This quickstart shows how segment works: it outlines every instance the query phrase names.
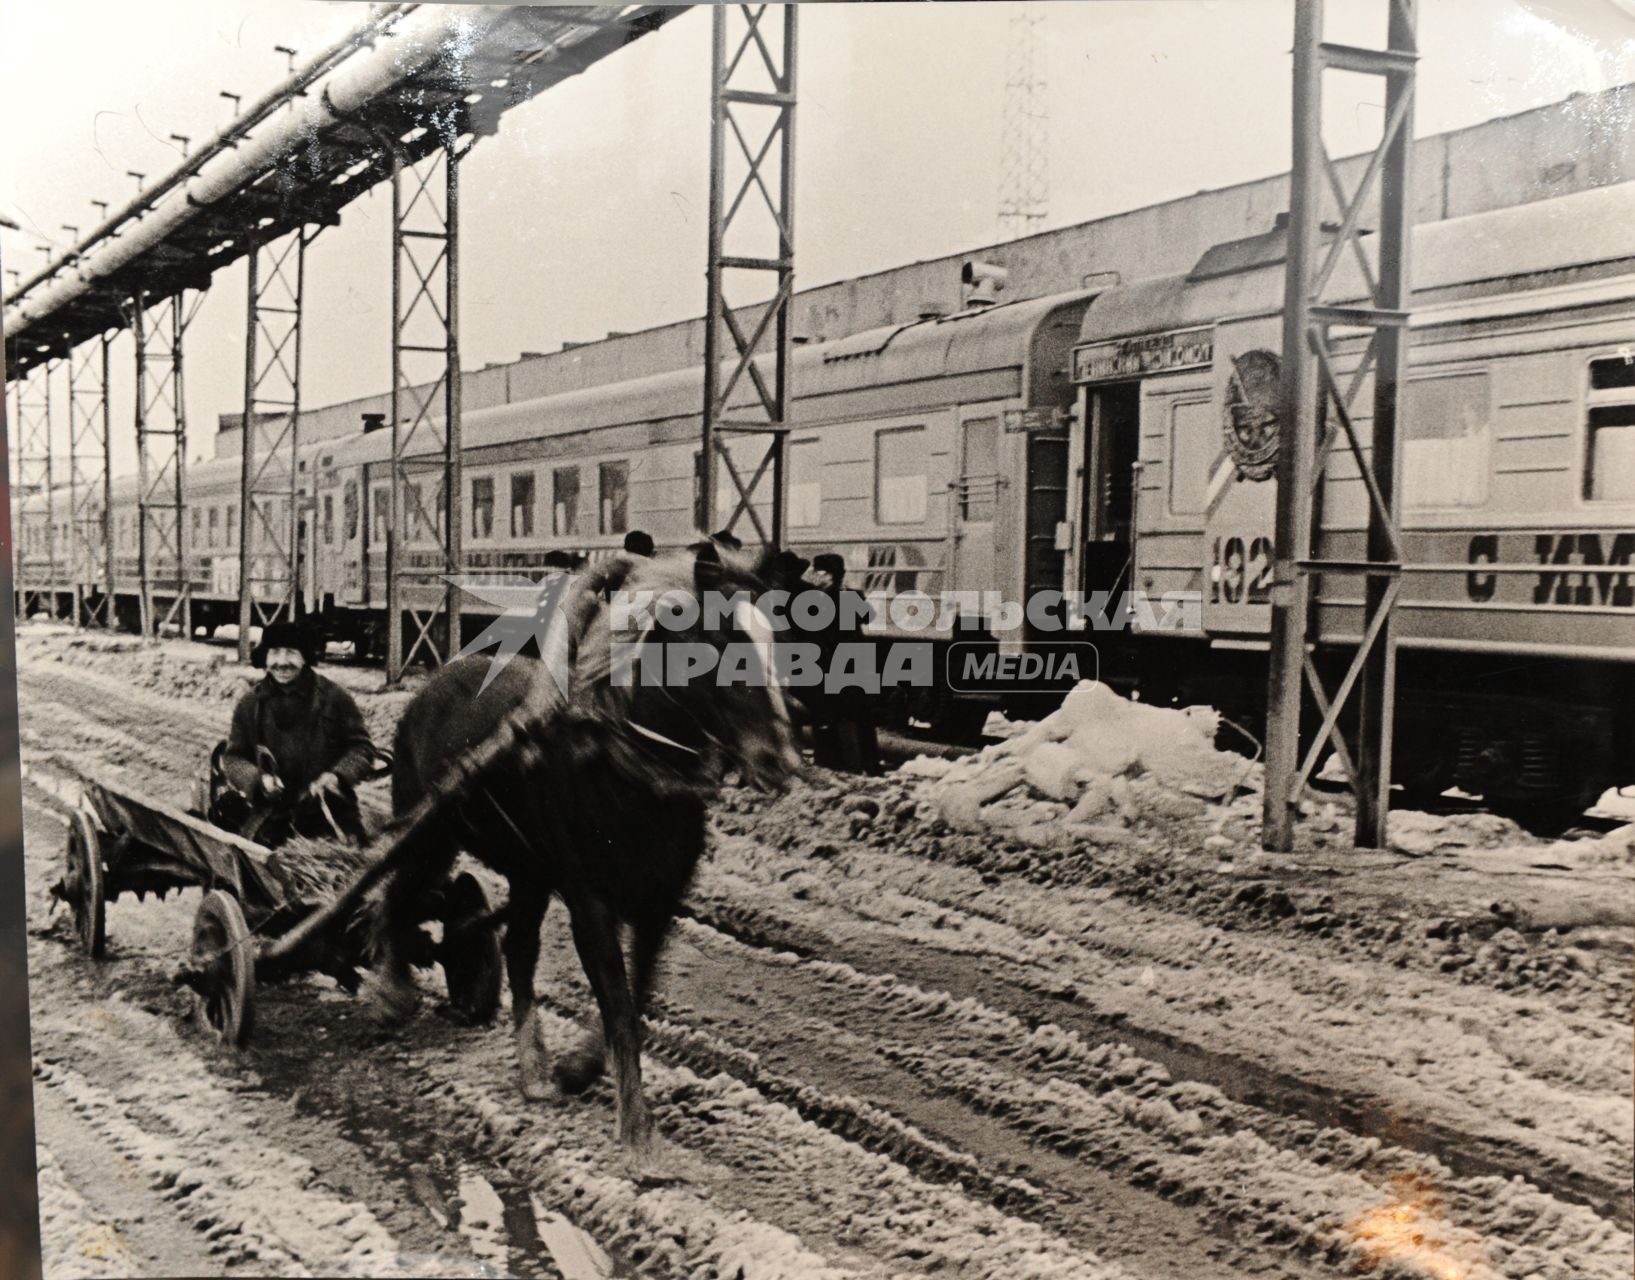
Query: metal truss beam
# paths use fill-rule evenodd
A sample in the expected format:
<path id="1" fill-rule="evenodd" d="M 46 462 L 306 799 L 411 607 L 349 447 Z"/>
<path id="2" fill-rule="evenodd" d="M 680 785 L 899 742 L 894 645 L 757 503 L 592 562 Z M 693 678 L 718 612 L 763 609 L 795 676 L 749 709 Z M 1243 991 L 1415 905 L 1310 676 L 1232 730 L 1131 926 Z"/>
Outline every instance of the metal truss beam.
<path id="1" fill-rule="evenodd" d="M 134 300 L 133 326 L 136 355 L 136 425 L 138 473 L 137 536 L 141 630 L 145 639 L 154 640 L 168 625 L 176 624 L 183 636 L 191 636 L 191 588 L 185 483 L 186 431 L 182 339 L 204 295 L 195 293 L 190 304 L 182 292 L 154 301 L 139 293 Z M 161 616 L 157 605 L 168 594 L 169 599 Z"/>
<path id="2" fill-rule="evenodd" d="M 50 384 L 53 363 L 47 360 L 30 368 L 25 376 L 17 381 L 14 403 L 16 480 L 13 495 L 16 599 L 19 619 L 27 616 L 37 608 L 43 608 L 48 616 L 55 616 L 53 589 L 57 580 L 57 557 Z M 29 499 L 45 494 L 44 509 L 36 509 Z M 36 565 L 45 564 L 43 581 Z"/>
<path id="3" fill-rule="evenodd" d="M 461 390 L 458 336 L 458 163 L 471 143 L 462 137 L 464 123 L 449 114 L 437 122 L 443 146 L 417 163 L 405 164 L 401 152 L 393 145 L 392 232 L 393 243 L 392 450 L 391 510 L 387 554 L 388 635 L 387 680 L 395 683 L 413 661 L 447 662 L 460 648 L 460 589 L 445 577 L 459 573 L 462 565 Z"/>
<path id="4" fill-rule="evenodd" d="M 477 136 L 494 134 L 506 114 L 686 12 L 686 6 L 615 6 L 382 4 L 348 35 L 324 49 L 266 94 L 246 104 L 223 129 L 193 148 L 176 168 L 146 184 L 144 191 L 7 298 L 3 324 L 8 339 L 27 338 L 12 348 L 5 375 L 12 380 L 49 355 L 57 356 L 101 333 L 110 319 L 99 290 L 113 288 L 122 300 L 142 288 L 155 297 L 205 286 L 211 273 L 247 254 L 250 246 L 241 229 L 259 225 L 271 239 L 338 216 L 339 210 L 391 174 L 390 165 L 372 152 L 373 127 L 407 117 L 429 129 L 432 119 L 456 110 Z M 415 161 L 432 149 L 425 144 L 408 157 Z"/>
<path id="5" fill-rule="evenodd" d="M 1277 497 L 1263 845 L 1274 852 L 1292 848 L 1300 795 L 1325 745 L 1332 742 L 1357 798 L 1356 844 L 1374 848 L 1386 842 L 1395 669 L 1393 619 L 1404 555 L 1397 515 L 1399 393 L 1406 380 L 1410 155 L 1417 52 L 1415 0 L 1389 0 L 1387 47 L 1373 50 L 1323 43 L 1323 0 L 1302 0 L 1296 5 L 1294 51 L 1294 139 L 1285 302 L 1282 404 L 1283 439 L 1277 462 Z M 1322 75 L 1326 69 L 1375 75 L 1384 81 L 1385 112 L 1381 138 L 1354 190 L 1347 192 L 1322 140 Z M 1314 497 L 1331 448 L 1341 436 L 1359 468 L 1370 501 L 1365 561 L 1310 559 Z M 1332 698 L 1308 652 L 1313 577 L 1345 573 L 1364 577 L 1365 599 L 1362 639 Z M 1343 385 L 1336 373 L 1329 326 L 1371 331 L 1360 366 Z M 1347 253 L 1353 255 L 1369 295 L 1363 305 L 1327 306 L 1323 296 Z M 1369 372 L 1373 378 L 1372 440 L 1366 445 L 1353 423 L 1352 406 Z M 1302 756 L 1300 736 L 1303 697 L 1309 684 L 1322 723 Z M 1363 245 L 1360 218 L 1377 191 L 1379 228 L 1373 262 Z M 1356 752 L 1348 750 L 1338 722 L 1353 692 L 1357 695 Z M 1325 194 L 1337 205 L 1338 229 L 1325 251 L 1320 240 Z"/>
<path id="6" fill-rule="evenodd" d="M 110 368 L 110 338 L 106 333 L 96 340 L 80 345 L 68 357 L 70 430 L 69 443 L 69 567 L 74 588 L 74 625 L 110 628 L 115 624 L 111 484 L 112 478 Z"/>
<path id="7" fill-rule="evenodd" d="M 295 618 L 300 611 L 300 501 L 298 464 L 305 248 L 316 233 L 303 226 L 271 242 L 258 243 L 247 255 L 248 295 L 239 512 L 239 659 L 250 661 L 252 628 Z"/>
<path id="8" fill-rule="evenodd" d="M 709 228 L 699 515 L 706 528 L 715 521 L 717 455 L 738 496 L 725 526 L 729 533 L 746 514 L 763 543 L 782 544 L 785 519 L 785 425 L 788 405 L 794 266 L 794 160 L 797 47 L 797 5 L 742 5 L 724 4 L 713 7 Z M 749 307 L 749 323 L 742 325 L 726 295 L 727 273 L 771 289 L 771 301 Z M 764 437 L 766 451 L 747 483 L 720 437 L 726 433 Z M 746 416 L 728 420 L 728 404 L 746 378 L 755 395 Z M 753 495 L 768 469 L 773 477 L 770 510 L 764 520 Z M 772 378 L 755 356 L 771 334 Z M 724 333 L 731 343 L 730 367 L 723 373 Z"/>

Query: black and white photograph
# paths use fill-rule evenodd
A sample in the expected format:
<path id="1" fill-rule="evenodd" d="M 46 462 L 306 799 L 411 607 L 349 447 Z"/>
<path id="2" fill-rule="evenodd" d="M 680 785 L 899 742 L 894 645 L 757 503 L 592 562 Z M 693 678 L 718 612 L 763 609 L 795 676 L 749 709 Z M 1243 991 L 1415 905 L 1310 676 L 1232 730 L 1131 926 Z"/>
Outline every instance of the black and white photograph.
<path id="1" fill-rule="evenodd" d="M 1635 0 L 1157 0 L 647 5 L 364 3 L 360 0 L 0 0 L 0 273 L 7 615 L 0 627 L 0 1271 L 23 1280 L 301 1276 L 575 1280 L 1629 1280 L 1635 1273 Z"/>

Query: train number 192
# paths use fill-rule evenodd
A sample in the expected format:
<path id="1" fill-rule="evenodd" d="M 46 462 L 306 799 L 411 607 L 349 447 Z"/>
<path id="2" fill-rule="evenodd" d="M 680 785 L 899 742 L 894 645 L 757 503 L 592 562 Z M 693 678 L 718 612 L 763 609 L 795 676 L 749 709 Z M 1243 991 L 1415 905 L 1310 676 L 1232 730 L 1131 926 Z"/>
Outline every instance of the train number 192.
<path id="1" fill-rule="evenodd" d="M 1271 539 L 1263 536 L 1244 537 L 1235 535 L 1213 539 L 1210 572 L 1210 602 L 1218 604 L 1269 604 L 1272 579 L 1273 545 Z"/>

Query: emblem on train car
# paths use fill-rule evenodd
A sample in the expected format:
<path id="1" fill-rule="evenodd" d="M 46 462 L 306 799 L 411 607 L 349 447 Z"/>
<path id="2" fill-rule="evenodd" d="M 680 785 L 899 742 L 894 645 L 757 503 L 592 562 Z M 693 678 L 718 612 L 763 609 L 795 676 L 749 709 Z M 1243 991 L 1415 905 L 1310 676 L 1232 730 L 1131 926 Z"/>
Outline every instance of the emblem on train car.
<path id="1" fill-rule="evenodd" d="M 1280 439 L 1279 402 L 1281 391 L 1281 367 L 1278 355 L 1263 349 L 1255 349 L 1232 358 L 1232 369 L 1226 386 L 1223 428 L 1226 445 L 1241 478 L 1258 481 L 1268 478 L 1274 470 Z"/>

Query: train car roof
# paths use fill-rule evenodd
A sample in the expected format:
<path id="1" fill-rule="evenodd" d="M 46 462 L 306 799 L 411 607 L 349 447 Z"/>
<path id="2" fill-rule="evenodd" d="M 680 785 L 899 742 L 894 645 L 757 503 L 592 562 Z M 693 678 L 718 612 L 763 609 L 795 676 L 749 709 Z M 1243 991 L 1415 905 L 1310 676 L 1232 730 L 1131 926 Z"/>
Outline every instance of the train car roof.
<path id="1" fill-rule="evenodd" d="M 186 482 L 191 496 L 211 490 L 226 491 L 236 498 L 239 493 L 242 459 L 235 453 L 230 455 L 189 462 L 186 469 Z M 363 433 L 359 432 L 348 436 L 329 438 L 300 447 L 301 458 L 312 459 L 328 454 L 335 455 L 353 440 L 362 439 Z M 137 490 L 138 476 L 124 471 L 113 478 L 111 488 L 116 504 L 129 499 Z M 40 494 L 31 494 L 22 505 L 24 509 L 33 511 L 35 505 L 43 500 Z M 59 495 L 66 492 L 67 486 L 59 484 L 53 487 Z"/>
<path id="2" fill-rule="evenodd" d="M 1410 277 L 1415 299 L 1478 286 L 1528 288 L 1527 279 L 1576 269 L 1635 265 L 1635 181 L 1479 214 L 1416 225 L 1410 249 Z M 1209 249 L 1189 272 L 1137 281 L 1102 292 L 1089 306 L 1081 329 L 1080 344 L 1207 325 L 1224 318 L 1276 313 L 1282 309 L 1286 255 L 1286 232 L 1281 228 Z M 1367 295 L 1352 251 L 1347 249 L 1326 296 L 1353 302 Z"/>
<path id="3" fill-rule="evenodd" d="M 879 328 L 793 350 L 795 404 L 835 393 L 953 376 L 1014 366 L 1026 366 L 1034 333 L 1061 310 L 1087 304 L 1093 293 L 1074 291 Z M 473 448 L 623 425 L 645 424 L 698 416 L 704 391 L 701 365 L 612 384 L 606 384 L 466 413 L 461 423 L 464 445 Z M 378 430 L 335 447 L 336 466 L 385 460 L 391 454 L 389 433 Z M 756 403 L 747 372 L 735 389 L 729 409 L 748 410 Z M 771 378 L 772 357 L 757 357 L 757 365 Z M 435 450 L 428 434 L 425 453 Z"/>

